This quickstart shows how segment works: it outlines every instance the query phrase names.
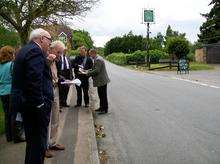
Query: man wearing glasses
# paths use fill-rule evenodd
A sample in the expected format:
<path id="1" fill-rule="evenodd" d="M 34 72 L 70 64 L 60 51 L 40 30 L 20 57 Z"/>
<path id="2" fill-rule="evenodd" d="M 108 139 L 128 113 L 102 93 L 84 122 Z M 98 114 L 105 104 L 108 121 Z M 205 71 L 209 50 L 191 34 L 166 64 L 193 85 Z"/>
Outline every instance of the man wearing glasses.
<path id="1" fill-rule="evenodd" d="M 47 148 L 47 143 L 48 127 L 50 119 L 51 106 L 54 98 L 53 92 L 53 88 L 52 79 L 50 68 L 47 62 L 47 52 L 49 47 L 51 43 L 51 37 L 49 33 L 43 29 L 39 28 L 32 31 L 29 38 L 30 42 L 23 47 L 19 52 L 15 60 L 13 72 L 12 89 L 12 106 L 15 108 L 20 108 L 22 112 L 26 139 L 26 149 L 25 164 L 43 164 L 45 152 Z"/>

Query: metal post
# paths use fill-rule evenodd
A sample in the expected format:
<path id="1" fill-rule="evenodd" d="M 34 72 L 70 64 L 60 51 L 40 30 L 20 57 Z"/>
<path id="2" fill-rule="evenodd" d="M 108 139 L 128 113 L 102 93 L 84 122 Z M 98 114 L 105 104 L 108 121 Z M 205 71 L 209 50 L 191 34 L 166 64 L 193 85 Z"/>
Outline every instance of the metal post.
<path id="1" fill-rule="evenodd" d="M 150 30 L 149 32 L 150 26 L 148 22 L 147 25 L 147 47 L 146 45 L 147 51 L 147 65 L 149 70 L 150 68 L 150 60 L 149 51 L 150 45 L 149 36 Z"/>

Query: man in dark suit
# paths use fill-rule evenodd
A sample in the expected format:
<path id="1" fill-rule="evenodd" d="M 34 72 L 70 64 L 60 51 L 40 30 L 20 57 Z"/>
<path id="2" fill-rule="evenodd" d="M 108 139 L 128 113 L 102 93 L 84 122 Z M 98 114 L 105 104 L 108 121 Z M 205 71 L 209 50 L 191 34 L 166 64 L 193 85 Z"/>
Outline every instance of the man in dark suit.
<path id="1" fill-rule="evenodd" d="M 88 92 L 89 88 L 89 77 L 83 74 L 80 74 L 79 69 L 80 68 L 85 69 L 83 70 L 88 70 L 92 68 L 93 64 L 93 63 L 90 57 L 87 56 L 87 52 L 86 47 L 82 46 L 80 48 L 80 55 L 75 58 L 73 62 L 73 66 L 75 75 L 75 79 L 76 78 L 80 79 L 81 83 L 81 85 L 80 86 L 74 85 L 76 86 L 77 94 L 77 102 L 75 106 L 76 107 L 80 107 L 82 103 L 82 92 L 83 90 L 84 98 L 85 107 L 89 107 L 89 96 Z"/>
<path id="2" fill-rule="evenodd" d="M 26 149 L 25 164 L 43 164 L 44 160 L 45 152 L 47 147 L 47 143 L 48 127 L 50 119 L 51 106 L 53 99 L 53 89 L 51 73 L 50 68 L 48 65 L 46 57 L 47 57 L 47 51 L 51 42 L 51 38 L 50 34 L 46 31 L 40 28 L 32 31 L 30 35 L 30 42 L 21 49 L 16 57 L 14 65 L 13 73 L 12 86 L 12 99 L 13 107 L 22 109 L 23 118 L 26 140 Z"/>
<path id="3" fill-rule="evenodd" d="M 59 79 L 61 79 L 63 82 L 65 79 L 72 80 L 73 78 L 72 66 L 70 60 L 70 59 L 67 55 L 63 54 L 62 54 L 56 64 L 57 64 L 58 75 Z M 69 90 L 69 85 L 58 84 L 60 85 L 58 85 L 59 89 L 59 94 L 60 106 L 63 107 L 68 107 L 67 102 L 66 104 L 67 97 Z"/>

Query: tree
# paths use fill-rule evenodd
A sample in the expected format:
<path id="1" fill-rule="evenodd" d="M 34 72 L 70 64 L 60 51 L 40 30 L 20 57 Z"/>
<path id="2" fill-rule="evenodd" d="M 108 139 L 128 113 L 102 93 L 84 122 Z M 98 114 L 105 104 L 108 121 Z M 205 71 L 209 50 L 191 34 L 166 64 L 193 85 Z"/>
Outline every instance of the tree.
<path id="1" fill-rule="evenodd" d="M 26 43 L 28 38 L 29 32 L 31 28 L 34 24 L 38 25 L 44 23 L 52 23 L 59 20 L 59 21 L 63 22 L 65 20 L 62 18 L 73 18 L 71 17 L 77 15 L 81 15 L 87 11 L 91 9 L 91 7 L 99 0 L 1 0 L 0 3 L 0 21 L 3 25 L 8 27 L 9 26 L 14 28 L 18 33 L 20 37 L 21 43 L 24 44 Z"/>
<path id="2" fill-rule="evenodd" d="M 7 29 L 2 26 L 0 26 L 0 47 L 2 47 L 8 45 L 15 47 L 19 47 L 18 46 L 20 43 L 19 37 L 17 33 L 8 29 Z"/>
<path id="3" fill-rule="evenodd" d="M 189 47 L 189 42 L 185 39 L 181 37 L 170 37 L 167 42 L 166 49 L 168 53 L 172 55 L 176 55 L 178 59 L 183 58 L 181 57 L 186 57 L 190 50 Z"/>
<path id="4" fill-rule="evenodd" d="M 169 38 L 174 37 L 178 37 L 185 38 L 186 33 L 185 35 L 185 33 L 180 33 L 177 31 L 172 30 L 171 26 L 169 24 L 166 31 L 166 34 L 164 38 L 165 38 L 165 40 L 164 44 L 165 46 Z"/>
<path id="5" fill-rule="evenodd" d="M 140 35 L 133 35 L 132 31 L 130 31 L 126 36 L 126 34 L 122 37 L 117 37 L 113 38 L 109 41 L 106 44 L 104 50 L 104 54 L 107 55 L 108 55 L 114 52 L 132 53 L 138 50 L 143 50 L 145 49 L 145 45 L 143 37 Z"/>
<path id="6" fill-rule="evenodd" d="M 87 47 L 89 49 L 93 47 L 93 42 L 91 38 L 89 33 L 87 31 L 81 30 L 74 30 L 73 33 L 73 39 L 72 37 L 73 45 L 73 49 L 77 49 L 79 47 L 83 45 Z"/>
<path id="7" fill-rule="evenodd" d="M 205 43 L 215 43 L 220 41 L 220 1 L 218 0 L 212 0 L 210 4 L 208 5 L 213 5 L 213 6 L 210 12 L 206 14 L 201 14 L 206 18 L 206 22 L 204 22 L 200 28 L 200 34 L 198 34 L 199 40 L 200 42 Z"/>

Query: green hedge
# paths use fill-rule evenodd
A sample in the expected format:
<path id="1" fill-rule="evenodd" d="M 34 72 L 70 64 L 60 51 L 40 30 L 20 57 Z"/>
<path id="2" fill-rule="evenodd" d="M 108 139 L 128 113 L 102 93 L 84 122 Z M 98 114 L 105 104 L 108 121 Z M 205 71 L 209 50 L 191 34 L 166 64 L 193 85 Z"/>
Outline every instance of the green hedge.
<path id="1" fill-rule="evenodd" d="M 116 64 L 123 65 L 125 65 L 131 63 L 133 63 L 131 64 L 139 62 L 141 63 L 145 61 L 145 57 L 147 56 L 147 51 L 142 51 L 138 50 L 131 54 L 117 53 L 113 53 L 107 56 L 107 60 L 108 60 Z M 158 63 L 160 59 L 162 59 L 169 58 L 169 54 L 168 54 L 165 52 L 158 50 L 150 50 L 149 53 L 151 62 L 156 63 Z"/>
<path id="2" fill-rule="evenodd" d="M 125 57 L 129 54 L 119 53 L 113 53 L 109 55 L 105 58 L 108 60 L 113 63 L 120 65 L 126 65 L 127 63 L 127 58 Z"/>

